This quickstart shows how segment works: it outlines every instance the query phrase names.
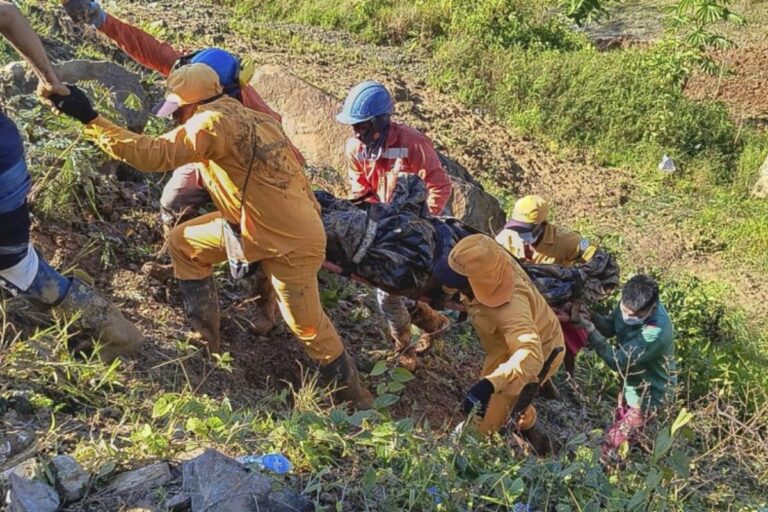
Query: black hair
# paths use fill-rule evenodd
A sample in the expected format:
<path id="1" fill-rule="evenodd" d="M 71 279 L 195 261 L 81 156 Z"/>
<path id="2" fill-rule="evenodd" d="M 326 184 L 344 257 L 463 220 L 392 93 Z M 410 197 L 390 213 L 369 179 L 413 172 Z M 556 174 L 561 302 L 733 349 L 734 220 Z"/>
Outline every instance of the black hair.
<path id="1" fill-rule="evenodd" d="M 644 311 L 655 305 L 659 298 L 659 287 L 657 282 L 650 276 L 643 274 L 639 274 L 627 281 L 623 287 L 621 301 L 626 307 L 635 311 Z"/>

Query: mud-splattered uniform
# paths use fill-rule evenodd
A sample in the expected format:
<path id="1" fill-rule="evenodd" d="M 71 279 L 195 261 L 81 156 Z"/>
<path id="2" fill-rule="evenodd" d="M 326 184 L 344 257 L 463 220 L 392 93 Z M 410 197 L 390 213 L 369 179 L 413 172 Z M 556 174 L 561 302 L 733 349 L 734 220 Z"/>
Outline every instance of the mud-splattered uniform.
<path id="1" fill-rule="evenodd" d="M 281 312 L 288 325 L 304 344 L 313 359 L 326 363 L 334 360 L 342 353 L 343 347 L 337 333 L 320 306 L 317 273 L 324 260 L 326 240 L 317 204 L 301 165 L 279 123 L 268 115 L 246 108 L 237 101 L 226 96 L 207 104 L 201 105 L 194 116 L 182 126 L 160 137 L 138 135 L 119 127 L 100 117 L 89 125 L 85 132 L 107 153 L 145 172 L 163 172 L 191 162 L 199 162 L 203 182 L 218 210 L 179 225 L 170 232 L 169 244 L 176 277 L 182 280 L 201 280 L 211 275 L 213 265 L 227 260 L 222 236 L 225 222 L 239 225 L 243 236 L 245 257 L 250 261 L 261 263 L 276 291 Z M 241 207 L 244 188 L 246 197 Z"/>
<path id="2" fill-rule="evenodd" d="M 97 29 L 112 40 L 127 54 L 144 67 L 166 76 L 170 74 L 175 64 L 184 54 L 167 43 L 158 40 L 141 29 L 105 13 L 105 21 Z M 176 220 L 196 216 L 198 209 L 211 201 L 204 184 L 198 163 L 190 163 L 175 170 L 163 190 L 160 201 L 161 205 L 161 215 L 164 223 L 171 226 Z M 240 88 L 240 96 L 244 106 L 267 115 L 281 123 L 281 116 L 270 108 L 251 85 Z M 298 149 L 289 144 L 299 162 L 304 165 L 305 161 Z"/>

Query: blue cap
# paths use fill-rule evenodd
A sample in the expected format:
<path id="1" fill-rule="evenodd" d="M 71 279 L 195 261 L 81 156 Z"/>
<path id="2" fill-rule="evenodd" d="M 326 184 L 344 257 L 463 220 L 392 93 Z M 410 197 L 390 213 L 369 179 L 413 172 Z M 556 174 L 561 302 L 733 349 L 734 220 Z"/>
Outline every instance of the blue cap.
<path id="1" fill-rule="evenodd" d="M 236 57 L 224 50 L 217 48 L 208 48 L 198 52 L 191 58 L 190 63 L 200 63 L 208 65 L 218 74 L 221 85 L 225 88 L 238 84 L 239 63 Z"/>

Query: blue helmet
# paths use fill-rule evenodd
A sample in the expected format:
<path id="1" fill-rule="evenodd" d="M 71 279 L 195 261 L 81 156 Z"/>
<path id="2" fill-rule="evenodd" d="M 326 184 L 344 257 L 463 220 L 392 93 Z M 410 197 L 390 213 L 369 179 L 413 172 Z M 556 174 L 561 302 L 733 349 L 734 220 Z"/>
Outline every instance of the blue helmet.
<path id="1" fill-rule="evenodd" d="M 381 115 L 388 115 L 393 113 L 394 109 L 393 101 L 391 95 L 383 85 L 373 80 L 366 80 L 351 89 L 345 101 L 341 111 L 335 118 L 341 123 L 350 125 L 364 122 Z"/>
<path id="2" fill-rule="evenodd" d="M 208 48 L 195 53 L 189 61 L 190 64 L 197 63 L 205 64 L 212 68 L 217 74 L 221 84 L 225 89 L 234 86 L 239 85 L 239 73 L 240 65 L 238 59 L 228 52 L 218 48 Z"/>

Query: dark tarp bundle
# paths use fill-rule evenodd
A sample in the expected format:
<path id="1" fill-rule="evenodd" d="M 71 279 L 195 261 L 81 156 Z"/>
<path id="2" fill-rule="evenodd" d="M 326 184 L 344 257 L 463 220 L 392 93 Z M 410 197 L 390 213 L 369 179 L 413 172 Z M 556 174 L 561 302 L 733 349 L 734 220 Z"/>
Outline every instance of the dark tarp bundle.
<path id="1" fill-rule="evenodd" d="M 619 284 L 619 269 L 613 256 L 609 253 L 598 250 L 589 262 L 578 266 L 570 267 L 564 267 L 557 265 L 536 265 L 527 263 L 523 265 L 537 287 L 549 304 L 554 305 L 560 305 L 572 300 L 581 300 L 588 303 L 596 303 L 606 298 Z"/>
<path id="2" fill-rule="evenodd" d="M 323 191 L 314 192 L 322 208 L 322 218 L 327 237 L 326 260 L 341 267 L 344 275 L 356 274 L 381 289 L 414 298 L 430 298 L 435 304 L 448 298 L 431 276 L 434 264 L 449 253 L 460 239 L 477 232 L 453 218 L 437 218 L 429 215 L 426 205 L 427 192 L 423 181 L 414 174 L 401 174 L 391 203 L 354 203 Z M 599 251 L 588 264 L 571 268 L 549 265 L 523 265 L 539 290 L 551 305 L 558 305 L 573 299 L 582 299 L 588 302 L 596 302 L 605 298 L 612 288 L 618 285 L 618 270 L 614 258 L 609 254 Z"/>
<path id="3" fill-rule="evenodd" d="M 437 236 L 426 209 L 426 188 L 422 180 L 414 175 L 403 175 L 398 180 L 391 204 L 367 203 L 355 204 L 350 201 L 339 199 L 326 192 L 314 192 L 322 208 L 322 218 L 327 237 L 326 259 L 340 266 L 347 275 L 355 273 L 383 289 L 407 295 L 416 294 L 426 286 L 431 274 L 437 246 Z"/>

